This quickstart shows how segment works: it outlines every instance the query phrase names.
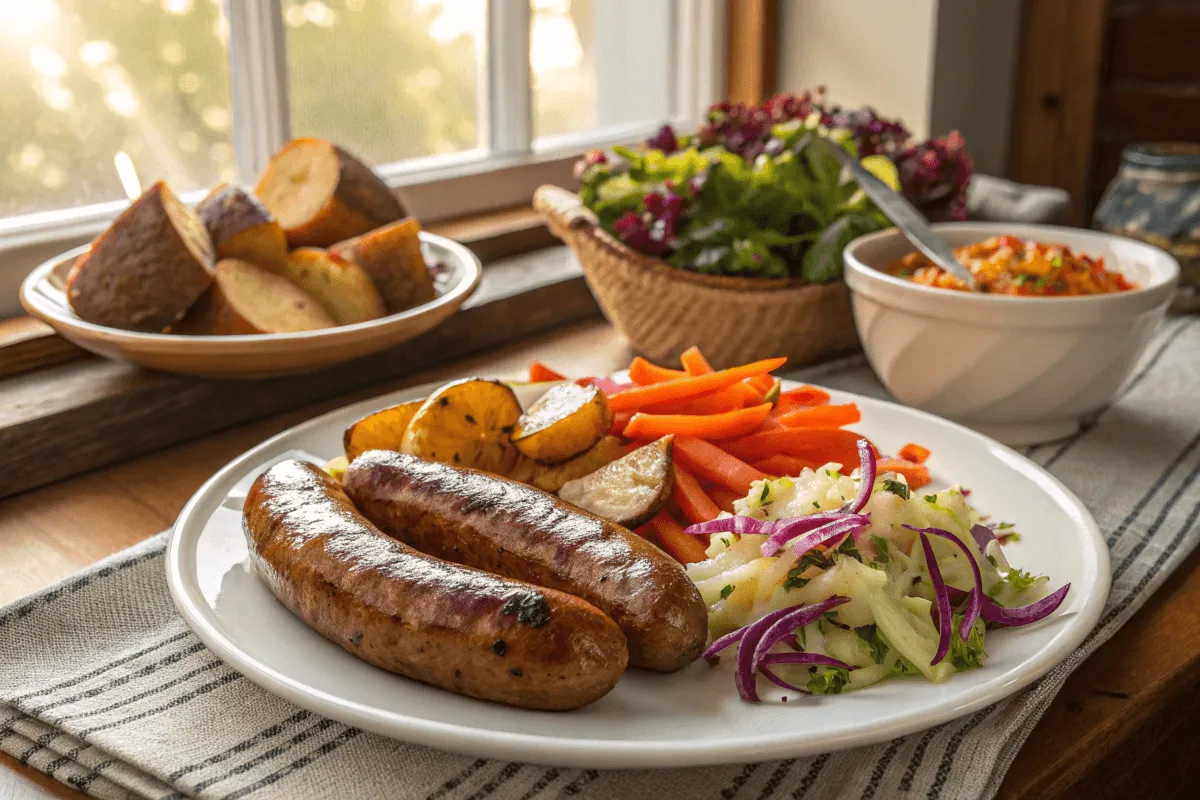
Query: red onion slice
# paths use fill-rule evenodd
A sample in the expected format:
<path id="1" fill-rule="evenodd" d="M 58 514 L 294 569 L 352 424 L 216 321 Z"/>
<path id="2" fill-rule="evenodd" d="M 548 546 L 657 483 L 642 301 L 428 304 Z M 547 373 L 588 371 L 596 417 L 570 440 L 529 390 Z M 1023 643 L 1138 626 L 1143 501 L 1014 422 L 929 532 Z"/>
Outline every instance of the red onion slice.
<path id="1" fill-rule="evenodd" d="M 696 535 L 729 532 L 739 534 L 767 535 L 771 534 L 775 528 L 776 523 L 772 521 L 766 521 L 746 516 L 739 515 L 721 518 L 694 524 L 685 529 L 685 533 Z"/>
<path id="2" fill-rule="evenodd" d="M 850 513 L 858 514 L 867 503 L 873 491 L 877 475 L 877 456 L 871 444 L 865 438 L 857 441 L 857 447 L 860 460 L 860 484 L 855 498 L 840 510 Z"/>
<path id="3" fill-rule="evenodd" d="M 800 536 L 823 526 L 829 523 L 844 519 L 847 515 L 841 510 L 820 512 L 792 519 L 776 521 L 773 529 L 768 531 L 768 540 L 764 542 L 761 548 L 764 557 L 774 556 L 788 542 Z"/>
<path id="4" fill-rule="evenodd" d="M 985 598 L 982 607 L 982 616 L 986 621 L 1007 626 L 1020 626 L 1027 625 L 1045 618 L 1055 611 L 1062 604 L 1072 584 L 1068 583 L 1053 593 L 1029 605 L 1013 608 L 1003 608 L 989 598 Z"/>
<path id="5" fill-rule="evenodd" d="M 781 679 L 773 672 L 765 666 L 760 666 L 759 673 L 772 682 L 783 688 L 807 695 L 812 693 L 805 688 L 792 684 Z"/>
<path id="6" fill-rule="evenodd" d="M 851 671 L 857 668 L 829 656 L 813 653 L 775 653 L 766 655 L 762 663 L 768 666 L 779 664 L 807 664 L 840 668 Z"/>
<path id="7" fill-rule="evenodd" d="M 951 607 L 946 585 L 943 579 L 928 537 L 924 532 L 920 530 L 919 537 L 923 549 L 930 578 L 934 590 L 936 606 L 938 612 L 939 644 L 935 656 L 931 662 L 931 666 L 935 666 L 942 661 L 948 652 L 950 644 L 951 630 L 953 625 Z"/>
<path id="8" fill-rule="evenodd" d="M 753 670 L 757 671 L 763 659 L 774 645 L 787 638 L 796 630 L 815 621 L 827 612 L 849 601 L 850 597 L 834 596 L 815 604 L 792 607 L 789 613 L 777 619 L 764 631 L 753 649 L 751 664 Z M 749 644 L 743 640 L 742 648 Z"/>
<path id="9" fill-rule="evenodd" d="M 985 551 L 988 543 L 996 540 L 995 535 L 991 528 L 981 524 L 976 524 L 971 529 L 971 533 L 975 541 L 981 552 Z"/>
<path id="10" fill-rule="evenodd" d="M 948 531 L 938 528 L 917 528 L 906 524 L 902 527 L 919 533 L 938 536 L 955 544 L 963 553 L 972 567 L 974 582 L 973 587 L 968 597 L 968 604 L 963 617 L 959 632 L 960 637 L 964 642 L 968 640 L 971 631 L 980 615 L 984 594 L 981 574 L 978 563 L 969 549 L 962 540 Z M 949 603 L 949 594 L 947 590 L 946 596 Z M 928 559 L 930 551 L 926 551 Z"/>
<path id="11" fill-rule="evenodd" d="M 839 519 L 828 523 L 797 538 L 793 544 L 794 553 L 798 558 L 819 545 L 832 544 L 835 539 L 839 543 L 847 535 L 866 528 L 870 522 L 870 515 L 844 514 Z M 764 555 L 766 555 L 766 544 L 764 544 Z"/>

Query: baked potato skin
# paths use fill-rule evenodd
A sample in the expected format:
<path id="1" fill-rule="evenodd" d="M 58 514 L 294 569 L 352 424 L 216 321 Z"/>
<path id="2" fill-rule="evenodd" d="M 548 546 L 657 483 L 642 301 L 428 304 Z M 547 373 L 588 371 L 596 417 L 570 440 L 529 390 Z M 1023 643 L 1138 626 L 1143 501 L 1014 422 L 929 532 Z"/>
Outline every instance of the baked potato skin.
<path id="1" fill-rule="evenodd" d="M 160 332 L 179 320 L 212 283 L 214 263 L 212 246 L 203 224 L 180 202 L 163 182 L 159 180 L 132 203 L 74 264 L 67 277 L 66 294 L 72 308 L 82 320 L 109 327 L 146 332 Z"/>
<path id="2" fill-rule="evenodd" d="M 366 271 L 382 297 L 389 313 L 397 313 L 433 300 L 435 293 L 433 280 L 422 254 L 419 237 L 420 225 L 416 219 L 411 217 L 332 245 L 330 251 L 360 266 Z"/>
<path id="3" fill-rule="evenodd" d="M 253 263 L 285 276 L 288 252 L 287 241 L 282 229 L 259 199 L 242 187 L 226 184 L 216 187 L 196 208 L 196 213 L 204 224 L 213 243 L 217 259 L 238 258 Z"/>
<path id="4" fill-rule="evenodd" d="M 518 451 L 540 463 L 549 465 L 564 462 L 588 450 L 604 437 L 612 428 L 612 417 L 604 394 L 594 386 L 581 386 L 571 383 L 564 383 L 551 388 L 521 416 L 513 432 L 513 442 Z"/>

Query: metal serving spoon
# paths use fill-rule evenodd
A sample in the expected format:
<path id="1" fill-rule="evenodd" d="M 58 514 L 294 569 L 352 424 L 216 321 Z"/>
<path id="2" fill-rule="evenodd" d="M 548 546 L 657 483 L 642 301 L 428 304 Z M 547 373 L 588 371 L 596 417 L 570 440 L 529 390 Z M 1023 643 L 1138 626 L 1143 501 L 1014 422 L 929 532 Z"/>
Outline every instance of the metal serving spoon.
<path id="1" fill-rule="evenodd" d="M 839 146 L 822 138 L 819 139 L 843 166 L 848 168 L 864 192 L 910 241 L 914 246 L 932 260 L 936 265 L 958 277 L 973 291 L 976 287 L 975 277 L 956 257 L 951 246 L 934 231 L 919 211 L 905 198 L 863 167 L 859 160 Z"/>

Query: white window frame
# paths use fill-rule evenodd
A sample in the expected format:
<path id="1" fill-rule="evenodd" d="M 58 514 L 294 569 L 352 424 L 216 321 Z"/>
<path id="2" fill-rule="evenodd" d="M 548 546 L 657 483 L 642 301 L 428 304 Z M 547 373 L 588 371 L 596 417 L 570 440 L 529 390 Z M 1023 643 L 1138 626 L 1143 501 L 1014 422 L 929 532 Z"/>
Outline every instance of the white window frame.
<path id="1" fill-rule="evenodd" d="M 675 65 L 670 108 L 661 119 L 645 123 L 611 126 L 536 140 L 532 136 L 530 71 L 528 67 L 530 4 L 519 0 L 489 0 L 484 82 L 488 90 L 481 109 L 485 146 L 467 152 L 374 165 L 377 171 L 404 201 L 409 211 L 427 224 L 456 217 L 525 204 L 541 183 L 571 183 L 574 160 L 589 149 L 643 140 L 666 121 L 686 130 L 698 122 L 705 109 L 722 95 L 725 55 L 722 35 L 725 5 L 721 0 L 672 0 Z M 229 49 L 234 151 L 240 180 L 251 185 L 270 157 L 291 135 L 285 32 L 281 0 L 226 0 L 225 11 L 230 26 Z M 0 318 L 17 313 L 16 290 L 23 276 L 39 262 L 99 234 L 128 204 L 127 199 L 0 219 Z M 195 203 L 205 195 L 203 190 L 183 194 L 184 202 Z"/>

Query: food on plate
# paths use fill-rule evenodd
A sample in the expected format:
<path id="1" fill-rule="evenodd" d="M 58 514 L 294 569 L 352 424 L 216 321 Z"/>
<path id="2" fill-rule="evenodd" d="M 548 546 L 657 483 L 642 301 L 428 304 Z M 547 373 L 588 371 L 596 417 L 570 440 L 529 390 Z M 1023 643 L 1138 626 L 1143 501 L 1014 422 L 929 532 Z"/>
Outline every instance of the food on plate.
<path id="1" fill-rule="evenodd" d="M 511 442 L 512 433 L 522 412 L 520 404 L 510 387 L 499 381 L 471 378 L 448 384 L 432 394 L 409 421 L 400 448 L 401 452 L 421 458 L 505 475 L 517 464 L 518 454 Z"/>
<path id="2" fill-rule="evenodd" d="M 612 425 L 612 416 L 603 392 L 594 386 L 581 386 L 571 383 L 564 383 L 550 388 L 521 415 L 512 432 L 512 443 L 520 453 L 542 464 L 554 464 L 563 462 L 589 449 L 608 433 Z"/>
<path id="3" fill-rule="evenodd" d="M 672 464 L 672 436 L 666 436 L 659 440 L 643 446 L 584 477 L 566 483 L 557 491 L 560 498 L 586 511 L 630 529 L 636 528 L 652 519 L 671 495 L 674 481 L 674 470 Z"/>
<path id="4" fill-rule="evenodd" d="M 289 280 L 254 264 L 236 259 L 224 259 L 216 265 L 213 285 L 172 329 L 173 333 L 205 335 L 232 335 L 299 332 L 333 327 L 337 322 L 317 301 Z"/>
<path id="5" fill-rule="evenodd" d="M 550 382 L 566 380 L 565 376 L 550 368 L 538 361 L 534 361 L 530 366 L 529 371 L 529 382 L 533 383 Z"/>
<path id="6" fill-rule="evenodd" d="M 557 492 L 569 481 L 581 478 L 620 458 L 625 453 L 620 439 L 614 436 L 606 436 L 585 452 L 567 461 L 553 465 L 543 465 L 527 457 L 518 454 L 518 459 L 507 475 L 511 479 L 526 483 L 544 491 L 553 493 Z"/>
<path id="7" fill-rule="evenodd" d="M 147 332 L 160 332 L 179 320 L 212 283 L 214 262 L 213 247 L 203 223 L 185 206 L 163 182 L 158 181 L 134 201 L 73 265 L 66 280 L 66 296 L 74 312 L 84 321 L 115 328 Z"/>
<path id="8" fill-rule="evenodd" d="M 370 451 L 357 457 L 345 472 L 343 485 L 357 508 L 381 530 L 429 555 L 582 597 L 609 615 L 627 636 L 630 665 L 662 671 L 674 671 L 696 659 L 703 648 L 707 632 L 705 609 L 699 594 L 677 562 L 645 540 L 621 526 L 579 510 L 545 492 L 508 479 L 386 451 Z"/>
<path id="9" fill-rule="evenodd" d="M 396 313 L 430 301 L 435 295 L 433 279 L 422 254 L 419 236 L 420 223 L 412 217 L 384 226 L 331 246 L 329 251 L 358 265 L 368 274 L 382 298 L 389 313 Z"/>
<path id="10" fill-rule="evenodd" d="M 204 224 L 214 247 L 217 259 L 236 258 L 253 263 L 280 275 L 285 275 L 288 253 L 287 241 L 281 228 L 258 198 L 240 186 L 224 184 L 214 188 L 196 207 L 196 214 Z"/>
<path id="11" fill-rule="evenodd" d="M 367 274 L 358 265 L 320 248 L 302 247 L 290 252 L 286 264 L 286 274 L 298 286 L 321 303 L 339 325 L 348 325 L 380 318 L 386 314 L 383 302 Z"/>
<path id="12" fill-rule="evenodd" d="M 324 471 L 337 481 L 340 482 L 349 463 L 349 459 L 345 456 L 338 456 L 329 461 L 322 467 Z"/>
<path id="13" fill-rule="evenodd" d="M 343 440 L 345 458 L 352 460 L 365 451 L 373 449 L 401 450 L 403 438 L 409 424 L 426 400 L 422 399 L 402 403 L 371 414 L 353 423 L 344 433 Z"/>
<path id="14" fill-rule="evenodd" d="M 270 468 L 253 483 L 245 503 L 245 529 L 251 557 L 259 575 L 287 608 L 332 642 L 374 666 L 451 691 L 522 708 L 556 710 L 576 709 L 601 697 L 615 685 L 626 668 L 628 653 L 622 632 L 607 615 L 578 597 L 448 562 L 417 551 L 379 531 L 359 513 L 335 481 L 314 465 L 289 459 Z"/>
<path id="15" fill-rule="evenodd" d="M 900 473 L 877 468 L 874 448 L 864 439 L 859 441 L 860 467 L 852 473 L 836 462 L 776 480 L 757 481 L 734 505 L 735 513 L 689 527 L 687 533 L 710 536 L 706 559 L 686 567 L 709 609 L 709 625 L 713 640 L 705 655 L 714 660 L 735 644 L 735 682 L 743 700 L 758 701 L 757 675 L 790 690 L 828 695 L 864 687 L 892 677 L 920 675 L 935 683 L 984 663 L 988 625 L 1024 625 L 1042 619 L 1058 608 L 1069 590 L 1069 584 L 1047 594 L 1048 577 L 1030 575 L 1008 564 L 995 532 L 967 502 L 959 486 L 928 493 L 915 490 Z"/>
<path id="16" fill-rule="evenodd" d="M 1107 270 L 1103 259 L 1075 253 L 1065 245 L 1025 241 L 1013 236 L 997 236 L 978 243 L 956 248 L 955 255 L 976 277 L 976 290 L 983 293 L 1045 297 L 1094 295 L 1127 291 L 1137 288 L 1120 273 Z M 893 262 L 887 270 L 890 274 L 932 287 L 970 291 L 962 280 L 936 266 L 924 254 L 913 252 Z"/>
<path id="17" fill-rule="evenodd" d="M 582 204 L 595 214 L 604 230 L 632 249 L 683 270 L 753 279 L 800 277 L 809 282 L 832 282 L 842 276 L 842 250 L 852 238 L 893 225 L 859 188 L 828 148 L 841 147 L 862 161 L 864 167 L 910 199 L 930 217 L 966 219 L 965 193 L 973 167 L 959 132 L 923 142 L 914 141 L 901 122 L 879 118 L 871 108 L 852 110 L 829 104 L 823 93 L 775 96 L 757 107 L 723 102 L 712 106 L 699 130 L 683 135 L 667 125 L 639 147 L 590 152 L 576 167 Z"/>
<path id="18" fill-rule="evenodd" d="M 272 157 L 255 188 L 255 192 L 282 227 L 291 247 L 310 246 L 327 247 L 404 217 L 404 209 L 393 193 L 368 166 L 332 142 L 316 138 L 303 137 L 291 140 Z"/>

